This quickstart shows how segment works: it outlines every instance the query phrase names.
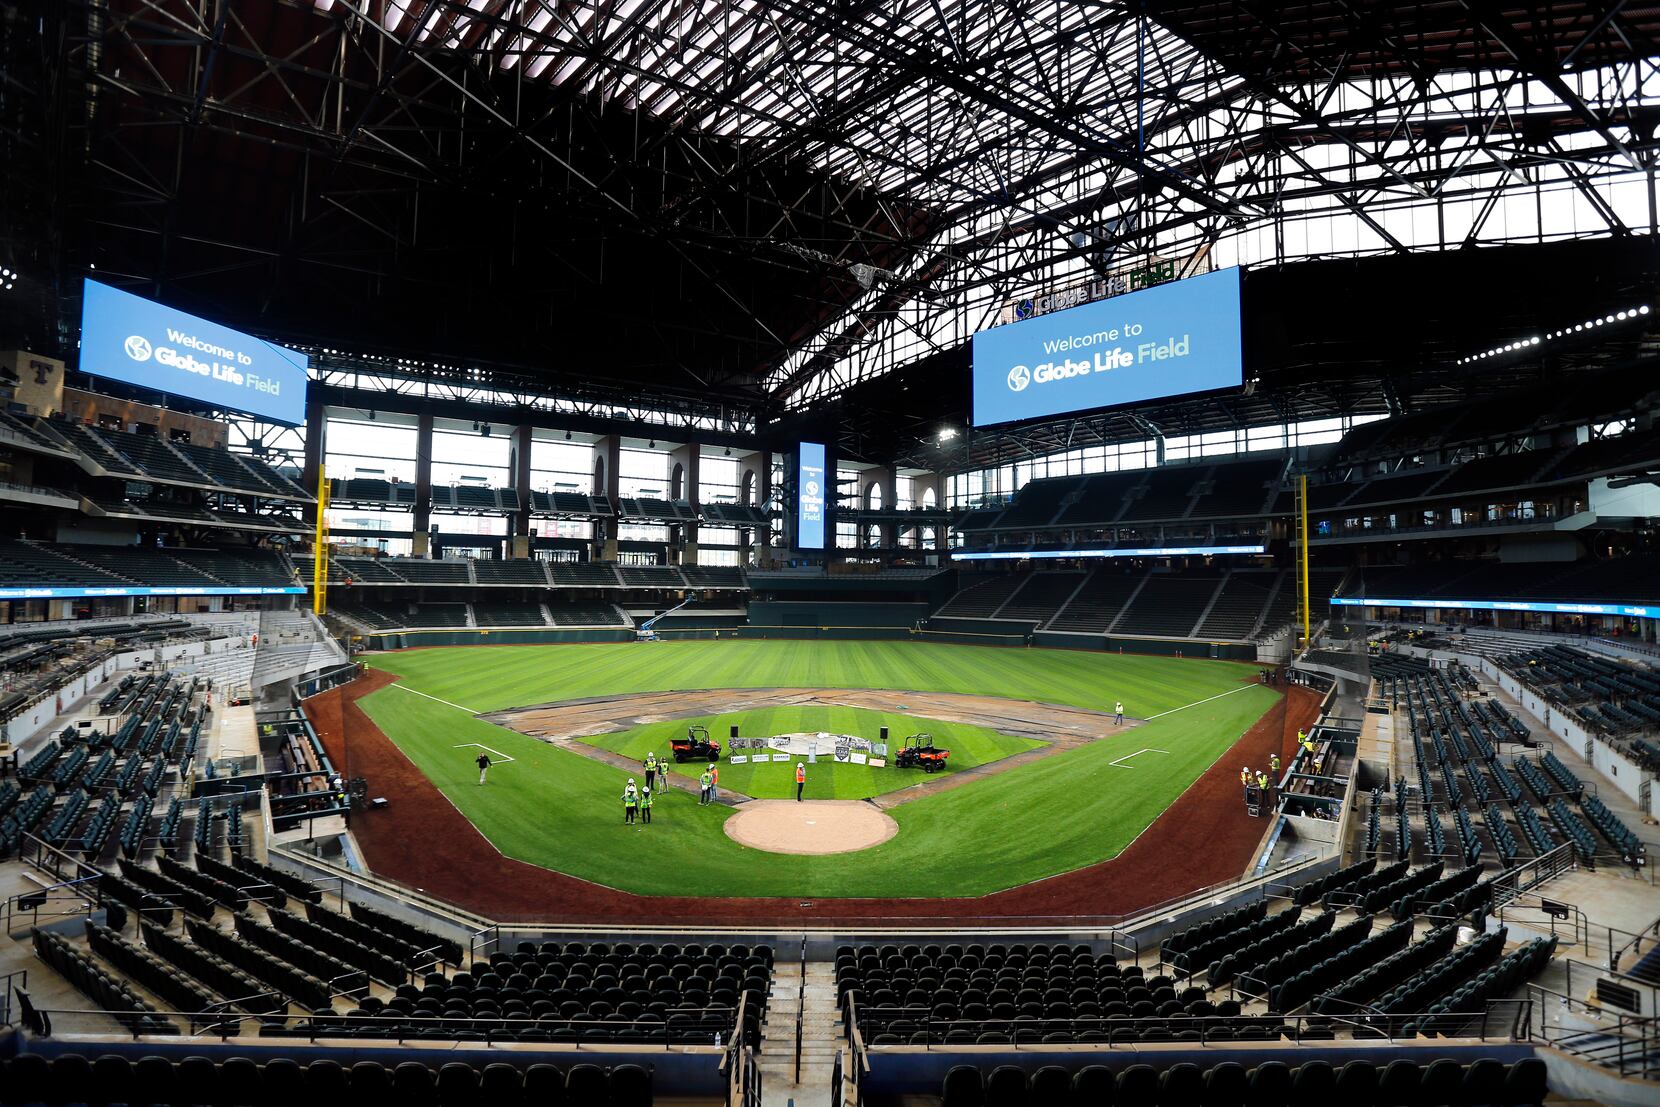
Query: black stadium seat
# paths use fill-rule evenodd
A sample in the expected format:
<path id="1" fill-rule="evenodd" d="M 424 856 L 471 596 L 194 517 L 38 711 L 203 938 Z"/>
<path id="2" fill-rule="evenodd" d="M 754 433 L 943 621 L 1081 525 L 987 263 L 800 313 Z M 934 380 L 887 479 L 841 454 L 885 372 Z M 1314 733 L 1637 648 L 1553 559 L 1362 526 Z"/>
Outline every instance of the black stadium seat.
<path id="1" fill-rule="evenodd" d="M 984 1081 L 980 1070 L 970 1065 L 959 1065 L 947 1071 L 942 1090 L 942 1107 L 982 1107 L 984 1100 Z"/>
<path id="2" fill-rule="evenodd" d="M 1284 1062 L 1267 1060 L 1249 1069 L 1237 1062 L 1221 1062 L 1206 1068 L 1190 1062 L 1177 1062 L 1162 1069 L 1140 1060 L 1115 1071 L 1106 1064 L 1086 1065 L 1067 1080 L 1065 1070 L 1034 1056 L 1032 1073 L 1013 1065 L 999 1065 L 988 1075 L 970 1063 L 949 1068 L 942 1087 L 942 1107 L 1000 1107 L 1004 1105 L 1104 1107 L 1502 1107 L 1539 1107 L 1547 1093 L 1545 1062 L 1531 1056 L 1508 1065 L 1487 1057 L 1463 1065 L 1452 1059 L 1438 1059 L 1425 1068 L 1404 1059 L 1381 1065 L 1355 1058 L 1336 1068 L 1325 1059 L 1308 1059 L 1293 1068 Z"/>
<path id="3" fill-rule="evenodd" d="M 141 1056 L 135 1063 L 119 1055 L 102 1055 L 90 1063 L 84 1055 L 68 1052 L 49 1061 L 40 1054 L 24 1053 L 0 1062 L 0 1105 L 73 1104 L 186 1105 L 190 1107 L 291 1107 L 365 1107 L 392 1102 L 401 1107 L 505 1107 L 522 1103 L 539 1107 L 648 1107 L 653 1101 L 653 1075 L 648 1067 L 623 1062 L 608 1070 L 596 1064 L 576 1064 L 567 1071 L 543 1062 L 523 1068 L 500 1061 L 479 1068 L 463 1062 L 444 1063 L 436 1070 L 419 1062 L 385 1063 L 364 1059 L 347 1067 L 332 1058 L 313 1058 L 307 1064 L 290 1057 L 271 1057 L 262 1063 L 240 1056 L 217 1061 L 197 1054 L 173 1060 L 156 1055 Z M 1026 1076 L 1013 1066 L 1003 1082 L 1025 1094 Z M 1047 1077 L 1045 1085 L 1063 1089 L 1070 1084 L 1066 1073 L 1060 1069 L 1060 1082 Z M 976 1083 L 980 1074 L 969 1068 L 967 1075 Z"/>

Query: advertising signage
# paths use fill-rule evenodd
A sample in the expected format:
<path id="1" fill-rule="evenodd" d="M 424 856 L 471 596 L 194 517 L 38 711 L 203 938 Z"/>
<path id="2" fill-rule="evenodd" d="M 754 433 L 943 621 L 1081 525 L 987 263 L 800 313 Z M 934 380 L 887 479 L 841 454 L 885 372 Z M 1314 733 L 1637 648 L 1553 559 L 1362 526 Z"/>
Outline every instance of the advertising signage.
<path id="1" fill-rule="evenodd" d="M 953 560 L 1058 560 L 1078 558 L 1111 558 L 1216 555 L 1251 555 L 1264 553 L 1267 549 L 1263 544 L 1250 545 L 1220 545 L 1177 547 L 1113 548 L 1089 549 L 982 551 L 953 551 L 950 555 Z"/>
<path id="2" fill-rule="evenodd" d="M 304 422 L 308 359 L 306 355 L 89 279 L 84 282 L 80 368 L 87 373 L 277 422 L 296 425 Z"/>
<path id="3" fill-rule="evenodd" d="M 798 451 L 796 535 L 796 547 L 805 550 L 822 550 L 825 546 L 825 521 L 827 494 L 825 449 L 824 444 L 801 442 Z"/>
<path id="4" fill-rule="evenodd" d="M 303 595 L 307 589 L 299 586 L 267 586 L 247 587 L 225 586 L 113 586 L 55 587 L 22 585 L 24 586 L 0 586 L 0 600 L 124 597 L 233 595 L 238 596 L 271 595 Z"/>
<path id="5" fill-rule="evenodd" d="M 1243 368 L 1239 268 L 1229 268 L 978 332 L 972 338 L 973 425 L 985 426 L 1239 386 L 1243 385 Z"/>
<path id="6" fill-rule="evenodd" d="M 1375 598 L 1370 597 L 1333 597 L 1330 602 L 1338 606 L 1363 607 L 1532 612 L 1536 613 L 1598 615 L 1641 617 L 1660 617 L 1660 606 L 1635 604 L 1575 602 L 1551 602 L 1508 600 L 1490 601 L 1446 598 L 1438 599 Z"/>

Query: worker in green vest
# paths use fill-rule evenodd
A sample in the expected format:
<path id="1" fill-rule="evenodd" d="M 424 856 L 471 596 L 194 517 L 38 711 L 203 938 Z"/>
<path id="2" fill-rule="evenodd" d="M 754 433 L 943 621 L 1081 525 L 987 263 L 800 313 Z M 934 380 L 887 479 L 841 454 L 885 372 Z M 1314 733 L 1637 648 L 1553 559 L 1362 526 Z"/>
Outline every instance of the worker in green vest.
<path id="1" fill-rule="evenodd" d="M 700 805 L 705 805 L 710 801 L 713 779 L 709 770 L 705 769 L 700 777 Z"/>
<path id="2" fill-rule="evenodd" d="M 644 763 L 645 781 L 645 790 L 650 791 L 656 788 L 656 776 L 659 770 L 657 758 L 655 751 L 650 751 Z"/>
<path id="3" fill-rule="evenodd" d="M 640 793 L 640 817 L 643 824 L 651 823 L 651 812 L 653 800 L 653 790 L 648 786 Z"/>
<path id="4" fill-rule="evenodd" d="M 634 824 L 640 801 L 640 796 L 634 779 L 630 777 L 622 797 L 625 815 L 625 824 L 629 825 Z"/>

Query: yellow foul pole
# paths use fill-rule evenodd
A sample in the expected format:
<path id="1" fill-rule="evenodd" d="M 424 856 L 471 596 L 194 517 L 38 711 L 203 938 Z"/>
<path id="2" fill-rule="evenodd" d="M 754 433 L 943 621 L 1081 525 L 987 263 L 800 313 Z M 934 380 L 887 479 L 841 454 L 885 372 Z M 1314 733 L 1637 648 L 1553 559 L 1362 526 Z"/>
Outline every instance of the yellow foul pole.
<path id="1" fill-rule="evenodd" d="M 314 538 L 313 597 L 313 612 L 321 617 L 327 609 L 328 533 L 327 515 L 330 486 L 324 466 L 319 462 L 318 477 L 316 525 Z"/>

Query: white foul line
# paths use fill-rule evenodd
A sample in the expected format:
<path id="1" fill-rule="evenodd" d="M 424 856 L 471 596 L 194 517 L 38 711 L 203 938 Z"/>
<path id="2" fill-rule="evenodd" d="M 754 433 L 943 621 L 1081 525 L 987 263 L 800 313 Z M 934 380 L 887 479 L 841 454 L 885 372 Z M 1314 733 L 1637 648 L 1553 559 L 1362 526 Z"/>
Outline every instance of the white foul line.
<path id="1" fill-rule="evenodd" d="M 451 748 L 466 748 L 471 747 L 480 748 L 491 754 L 495 755 L 496 763 L 511 762 L 517 759 L 504 754 L 480 743 L 465 743 L 457 745 Z"/>
<path id="2" fill-rule="evenodd" d="M 1154 752 L 1166 755 L 1167 751 L 1148 748 L 1144 748 L 1127 754 L 1113 761 L 1109 762 L 1109 766 L 1132 768 L 1135 766 L 1121 765 L 1120 763 L 1140 754 L 1148 752 Z"/>
<path id="3" fill-rule="evenodd" d="M 1258 685 L 1246 684 L 1237 688 L 1197 701 L 1148 716 L 1148 721 L 1189 708 L 1249 689 Z"/>
<path id="4" fill-rule="evenodd" d="M 466 712 L 470 715 L 475 714 L 471 710 L 454 703 L 414 689 L 402 683 L 394 683 L 392 686 L 419 696 L 430 699 L 458 710 Z"/>

